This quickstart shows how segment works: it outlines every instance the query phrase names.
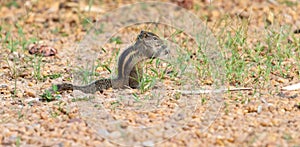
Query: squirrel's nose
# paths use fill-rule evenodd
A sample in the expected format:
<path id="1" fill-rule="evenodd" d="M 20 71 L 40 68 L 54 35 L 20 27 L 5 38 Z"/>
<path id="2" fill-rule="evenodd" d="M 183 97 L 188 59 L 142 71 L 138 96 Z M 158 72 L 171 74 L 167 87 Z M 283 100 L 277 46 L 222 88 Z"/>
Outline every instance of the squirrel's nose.
<path id="1" fill-rule="evenodd" d="M 167 48 L 167 50 L 166 48 L 164 52 L 166 56 L 168 54 L 171 53 L 169 52 L 171 51 Z"/>
<path id="2" fill-rule="evenodd" d="M 162 47 L 164 50 L 164 55 L 166 55 L 170 53 L 170 51 L 167 45 L 163 45 Z"/>

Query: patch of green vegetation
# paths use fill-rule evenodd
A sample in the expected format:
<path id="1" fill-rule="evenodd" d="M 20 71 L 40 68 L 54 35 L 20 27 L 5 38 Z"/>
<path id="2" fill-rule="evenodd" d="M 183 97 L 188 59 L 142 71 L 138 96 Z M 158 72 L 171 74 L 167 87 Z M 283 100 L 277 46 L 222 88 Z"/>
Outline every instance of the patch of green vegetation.
<path id="1" fill-rule="evenodd" d="M 177 92 L 176 92 L 174 96 L 175 96 L 175 100 L 179 100 L 181 97 L 181 93 Z"/>
<path id="2" fill-rule="evenodd" d="M 101 108 L 101 105 L 97 104 L 95 104 L 94 107 L 97 108 Z"/>
<path id="3" fill-rule="evenodd" d="M 247 37 L 246 32 L 247 30 L 245 24 L 243 25 L 239 28 L 234 30 L 235 33 L 227 32 L 226 38 L 224 43 L 224 47 L 231 51 L 231 57 L 226 60 L 226 76 L 230 83 L 240 85 L 244 80 L 248 73 L 247 72 L 246 67 L 247 62 L 245 62 L 245 60 L 244 56 L 241 55 L 240 51 L 242 47 L 245 47 L 245 45 Z"/>
<path id="4" fill-rule="evenodd" d="M 95 80 L 95 76 L 96 77 L 100 75 L 96 72 L 96 70 L 99 65 L 91 64 L 88 63 L 88 61 L 84 67 L 78 67 L 75 72 L 76 76 L 77 77 L 81 79 L 76 79 L 77 81 L 81 81 L 81 84 L 87 84 Z"/>
<path id="5" fill-rule="evenodd" d="M 81 24 L 85 30 L 89 30 L 93 25 L 94 27 L 94 23 L 92 22 L 92 18 L 88 18 L 84 16 L 83 15 L 81 19 L 80 17 L 81 21 Z M 98 33 L 97 31 L 96 33 Z"/>
<path id="6" fill-rule="evenodd" d="M 110 43 L 122 44 L 123 43 L 120 36 L 116 36 L 118 37 L 113 37 L 110 39 Z"/>
<path id="7" fill-rule="evenodd" d="M 282 1 L 279 3 L 284 4 L 290 7 L 295 7 L 300 3 L 297 1 L 286 0 Z"/>
<path id="8" fill-rule="evenodd" d="M 56 27 L 55 28 L 51 30 L 51 33 L 55 34 L 59 34 L 60 30 L 60 28 Z"/>
<path id="9" fill-rule="evenodd" d="M 157 78 L 152 76 L 146 75 L 144 74 L 140 81 L 140 88 L 139 86 L 141 93 L 143 93 L 150 89 L 156 84 L 157 80 Z"/>
<path id="10" fill-rule="evenodd" d="M 32 38 L 26 39 L 23 29 L 19 24 L 16 24 L 15 26 L 17 29 L 17 35 L 13 36 L 11 33 L 11 31 L 7 31 L 5 32 L 5 36 L 3 40 L 2 40 L 2 36 L 0 34 L 0 40 L 3 41 L 2 43 L 2 47 L 10 50 L 10 52 L 16 52 L 18 48 L 22 48 L 23 52 L 29 44 L 37 41 L 37 39 L 36 38 Z M 8 24 L 3 24 L 3 26 L 7 25 L 7 27 L 8 29 L 12 27 L 12 26 Z M 1 32 L 3 28 L 1 25 L 0 28 L 0 32 Z"/>
<path id="11" fill-rule="evenodd" d="M 229 107 L 228 109 L 229 105 L 227 102 L 224 102 L 224 104 L 225 114 L 228 115 L 229 113 Z"/>
<path id="12" fill-rule="evenodd" d="M 7 64 L 9 67 L 10 71 L 10 75 L 14 80 L 14 90 L 11 97 L 15 97 L 17 92 L 17 79 L 19 78 L 20 74 L 24 72 L 24 69 L 19 67 L 25 66 L 29 61 L 30 63 L 32 59 L 28 60 L 27 61 L 28 57 L 27 58 L 26 54 L 24 58 L 21 56 L 26 49 L 26 48 L 29 44 L 37 41 L 37 39 L 32 37 L 28 39 L 26 38 L 22 27 L 18 23 L 13 26 L 5 23 L 0 27 L 0 33 L 4 32 L 5 33 L 4 38 L 1 34 L 0 37 L 2 48 L 7 49 L 10 53 L 6 58 Z M 12 29 L 10 28 L 14 27 L 17 29 L 17 33 L 13 35 L 10 31 L 6 31 Z M 35 66 L 35 73 L 41 68 L 36 66 Z M 37 79 L 40 77 L 35 74 L 35 76 Z M 3 28 L 7 29 L 3 31 Z"/>
<path id="13" fill-rule="evenodd" d="M 25 37 L 23 29 L 19 24 L 16 24 L 16 25 L 18 32 L 18 37 L 19 35 L 18 40 L 19 38 L 18 43 L 22 48 L 22 50 L 25 50 L 27 44 L 28 45 L 27 41 L 28 42 Z"/>
<path id="14" fill-rule="evenodd" d="M 34 55 L 33 62 L 32 60 L 33 73 L 33 77 L 37 80 L 41 81 L 44 80 L 44 79 L 41 73 L 42 69 L 43 64 L 44 65 L 42 61 L 42 57 L 37 55 Z"/>
<path id="15" fill-rule="evenodd" d="M 58 101 L 54 103 L 54 106 L 56 106 L 52 108 L 56 108 L 54 110 L 50 111 L 50 115 L 54 118 L 55 118 L 60 115 L 62 114 L 64 115 L 68 115 L 69 112 L 66 110 L 64 106 L 65 106 L 65 103 L 62 101 Z"/>
<path id="16" fill-rule="evenodd" d="M 15 52 L 17 49 L 18 42 L 15 40 L 14 41 L 14 37 L 12 37 L 10 32 L 7 32 L 5 37 L 4 42 L 8 42 L 7 43 L 6 49 L 7 47 L 10 51 L 11 52 Z"/>
<path id="17" fill-rule="evenodd" d="M 112 73 L 112 72 L 108 65 L 102 65 L 103 69 L 104 68 L 111 73 Z"/>
<path id="18" fill-rule="evenodd" d="M 133 93 L 133 98 L 135 101 L 136 102 L 140 102 L 140 97 L 135 93 Z"/>
<path id="19" fill-rule="evenodd" d="M 289 134 L 284 133 L 282 137 L 284 139 L 288 141 L 292 140 L 293 139 L 291 135 Z"/>
<path id="20" fill-rule="evenodd" d="M 66 103 L 63 102 L 63 101 L 59 101 L 54 104 L 58 106 L 58 111 L 63 114 L 68 114 L 68 113 L 64 107 Z"/>
<path id="21" fill-rule="evenodd" d="M 241 104 L 246 104 L 250 102 L 250 100 L 247 96 L 245 99 L 244 97 L 241 101 Z"/>
<path id="22" fill-rule="evenodd" d="M 61 35 L 63 37 L 68 37 L 70 35 L 68 33 L 62 32 Z"/>
<path id="23" fill-rule="evenodd" d="M 115 109 L 121 105 L 122 104 L 118 101 L 114 101 L 110 103 L 113 110 L 114 109 Z"/>
<path id="24" fill-rule="evenodd" d="M 19 8 L 20 7 L 16 0 L 11 0 L 13 1 L 8 1 L 5 5 L 5 6 L 10 8 L 13 7 Z"/>
<path id="25" fill-rule="evenodd" d="M 50 113 L 51 117 L 55 118 L 59 116 L 60 115 L 56 112 L 52 112 L 52 110 Z"/>
<path id="26" fill-rule="evenodd" d="M 104 28 L 104 23 L 100 23 L 100 27 L 96 28 L 95 30 L 95 34 L 98 35 L 104 32 L 103 30 Z"/>
<path id="27" fill-rule="evenodd" d="M 19 136 L 16 137 L 15 145 L 18 147 L 20 147 L 21 143 L 21 137 Z"/>
<path id="28" fill-rule="evenodd" d="M 14 80 L 14 88 L 12 97 L 14 98 L 16 97 L 17 89 L 17 79 L 19 75 L 18 68 L 17 70 L 16 64 L 16 60 L 18 59 L 14 58 L 13 61 L 13 65 L 9 64 L 9 59 L 8 58 L 6 59 L 7 65 L 9 65 L 10 75 Z"/>
<path id="29" fill-rule="evenodd" d="M 199 4 L 196 4 L 194 5 L 194 9 L 197 13 L 199 11 L 201 7 L 200 8 Z"/>
<path id="30" fill-rule="evenodd" d="M 286 62 L 292 60 L 299 61 L 298 54 L 296 53 L 299 46 L 296 42 L 290 43 L 288 41 L 290 37 L 294 37 L 288 32 L 291 32 L 291 26 L 275 26 L 275 24 L 266 28 L 262 31 L 256 32 L 261 36 L 252 42 L 253 38 L 249 38 L 249 33 L 256 33 L 248 31 L 249 24 L 249 20 L 241 19 L 237 19 L 235 23 L 238 23 L 237 27 L 232 27 L 232 18 L 225 18 L 219 23 L 225 24 L 217 36 L 219 45 L 222 49 L 222 53 L 225 58 L 226 74 L 227 81 L 232 85 L 237 86 L 244 86 L 251 83 L 251 87 L 268 88 L 271 84 L 271 77 L 276 76 L 284 78 L 290 78 L 291 72 L 299 71 L 299 62 Z M 246 80 L 252 81 L 249 83 L 245 83 L 245 78 Z M 299 76 L 299 73 L 295 74 Z"/>
<path id="31" fill-rule="evenodd" d="M 89 12 L 91 8 L 94 3 L 94 0 L 88 0 L 89 10 Z"/>
<path id="32" fill-rule="evenodd" d="M 61 74 L 53 74 L 49 75 L 43 76 L 44 79 L 48 77 L 51 79 L 56 79 L 62 76 Z"/>
<path id="33" fill-rule="evenodd" d="M 205 104 L 207 101 L 207 97 L 206 99 L 205 97 L 201 99 L 201 104 Z"/>
<path id="34" fill-rule="evenodd" d="M 55 98 L 50 91 L 46 90 L 42 95 L 40 95 L 42 99 L 46 100 L 48 102 L 55 100 Z"/>
<path id="35" fill-rule="evenodd" d="M 24 115 L 21 111 L 23 110 L 21 108 L 18 112 L 18 119 L 20 119 L 24 117 Z"/>
<path id="36" fill-rule="evenodd" d="M 139 72 L 137 73 L 141 73 L 144 75 L 138 75 L 138 79 L 135 80 L 139 81 L 139 88 L 141 93 L 143 93 L 154 87 L 159 80 L 163 79 L 167 72 L 167 69 L 168 67 L 164 69 L 159 67 L 161 64 L 162 63 L 160 59 L 154 59 L 147 62 L 143 63 L 142 67 L 148 67 L 144 69 L 145 73 Z M 154 61 L 155 63 L 155 65 L 153 66 L 151 66 Z M 139 69 L 137 68 L 136 70 L 138 71 Z"/>
<path id="37" fill-rule="evenodd" d="M 47 90 L 45 90 L 45 92 L 41 95 L 40 95 L 43 101 L 44 100 L 48 102 L 61 99 L 61 98 L 60 94 L 59 96 L 57 91 L 58 89 L 56 85 L 53 85 L 51 91 Z"/>
<path id="38" fill-rule="evenodd" d="M 60 35 L 59 34 L 63 37 L 67 37 L 70 35 L 67 33 L 62 31 L 61 28 L 57 27 L 55 27 L 55 28 L 51 30 L 51 33 L 56 35 Z"/>

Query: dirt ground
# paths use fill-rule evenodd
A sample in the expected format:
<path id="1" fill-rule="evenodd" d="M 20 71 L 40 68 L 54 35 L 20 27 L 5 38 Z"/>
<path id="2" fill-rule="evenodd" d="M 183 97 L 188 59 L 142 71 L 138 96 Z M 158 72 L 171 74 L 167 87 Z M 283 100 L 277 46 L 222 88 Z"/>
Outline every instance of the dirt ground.
<path id="1" fill-rule="evenodd" d="M 72 82 L 72 71 L 75 67 L 74 62 L 81 52 L 76 52 L 75 48 L 87 34 L 99 17 L 110 11 L 128 4 L 132 4 L 139 1 L 131 0 L 114 0 L 87 1 L 67 0 L 53 1 L 49 0 L 39 1 L 0 0 L 0 130 L 0 146 L 120 146 L 124 145 L 135 146 L 300 146 L 300 100 L 299 91 L 282 91 L 282 87 L 299 82 L 300 16 L 300 2 L 295 0 L 255 0 L 249 1 L 199 0 L 178 0 L 164 1 L 183 6 L 193 13 L 208 26 L 217 39 L 226 63 L 226 79 L 224 86 L 229 87 L 251 87 L 251 90 L 243 91 L 225 92 L 222 96 L 222 106 L 217 108 L 218 102 L 212 104 L 205 101 L 211 101 L 215 94 L 211 94 L 209 99 L 205 94 L 193 96 L 181 95 L 173 91 L 176 87 L 178 79 L 162 78 L 162 82 L 152 89 L 142 93 L 135 89 L 107 89 L 103 93 L 97 92 L 92 100 L 76 100 L 76 94 L 69 91 L 49 95 L 44 91 L 50 88 L 53 83 Z M 94 69 L 97 73 L 95 77 L 109 77 L 110 71 L 108 67 L 113 68 L 115 63 L 116 49 L 125 47 L 134 41 L 136 36 L 131 36 L 146 28 L 150 30 L 150 26 L 136 25 L 118 30 L 111 42 L 104 45 L 98 58 L 102 65 Z M 154 109 L 155 99 L 136 112 L 128 108 L 139 107 L 136 102 L 137 95 L 146 97 L 155 93 L 160 94 L 160 88 L 168 92 L 163 93 L 164 101 L 160 102 L 161 107 Z M 44 44 L 55 50 L 55 56 L 44 57 L 40 55 L 29 54 L 30 45 L 35 43 Z M 205 78 L 196 80 L 209 89 L 214 81 L 210 75 L 204 72 Z M 177 38 L 182 46 L 192 46 L 182 41 L 188 35 L 183 35 Z M 125 96 L 122 102 L 116 101 L 115 97 Z M 200 70 L 206 69 L 204 60 L 199 59 L 203 65 Z M 134 95 L 128 99 L 125 95 Z M 142 129 L 147 126 L 151 129 Z"/>

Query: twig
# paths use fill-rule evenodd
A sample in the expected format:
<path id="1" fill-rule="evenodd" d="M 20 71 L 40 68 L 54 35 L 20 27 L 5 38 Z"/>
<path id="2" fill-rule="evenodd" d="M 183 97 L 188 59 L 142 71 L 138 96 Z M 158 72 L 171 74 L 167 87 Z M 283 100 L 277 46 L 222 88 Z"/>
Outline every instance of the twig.
<path id="1" fill-rule="evenodd" d="M 300 83 L 295 84 L 291 85 L 281 88 L 283 89 L 281 90 L 285 90 L 290 91 L 300 89 Z"/>
<path id="2" fill-rule="evenodd" d="M 184 94 L 200 94 L 215 93 L 220 93 L 226 91 L 239 91 L 252 90 L 252 88 L 231 88 L 229 89 L 223 89 L 207 90 L 175 90 L 178 92 Z"/>

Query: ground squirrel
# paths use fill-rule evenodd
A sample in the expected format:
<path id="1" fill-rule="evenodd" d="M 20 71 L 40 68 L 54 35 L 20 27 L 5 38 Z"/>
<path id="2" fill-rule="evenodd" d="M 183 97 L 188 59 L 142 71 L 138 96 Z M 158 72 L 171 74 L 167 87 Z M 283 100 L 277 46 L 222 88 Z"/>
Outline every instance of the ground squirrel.
<path id="1" fill-rule="evenodd" d="M 153 59 L 158 57 L 162 55 L 165 55 L 169 53 L 167 46 L 163 40 L 159 38 L 156 34 L 149 32 L 141 31 L 137 38 L 135 43 L 131 46 L 124 50 L 119 57 L 118 62 L 118 73 L 116 78 L 100 79 L 93 82 L 87 85 L 81 86 L 77 86 L 72 84 L 66 83 L 56 85 L 58 90 L 58 91 L 71 90 L 79 90 L 85 93 L 94 93 L 98 91 L 102 92 L 104 89 L 113 88 L 122 88 L 126 86 L 133 88 L 138 88 L 139 84 L 138 80 L 142 74 L 140 68 L 136 65 L 140 62 L 146 59 Z"/>

